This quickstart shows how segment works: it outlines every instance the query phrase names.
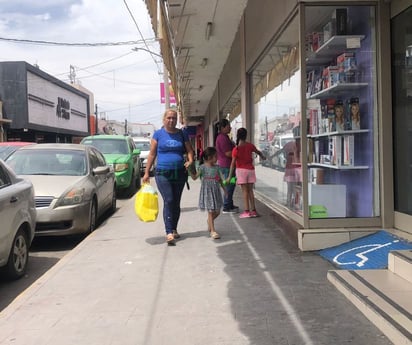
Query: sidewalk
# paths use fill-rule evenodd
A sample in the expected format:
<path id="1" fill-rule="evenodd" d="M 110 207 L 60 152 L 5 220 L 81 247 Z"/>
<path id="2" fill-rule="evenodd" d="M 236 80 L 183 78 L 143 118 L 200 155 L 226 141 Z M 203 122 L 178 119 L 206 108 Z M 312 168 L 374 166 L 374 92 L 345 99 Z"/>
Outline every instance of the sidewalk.
<path id="1" fill-rule="evenodd" d="M 327 281 L 326 274 L 332 265 L 315 253 L 300 252 L 295 244 L 291 243 L 276 224 L 271 210 L 258 203 L 258 210 L 262 216 L 254 219 L 239 219 L 237 215 L 220 215 L 216 221 L 216 227 L 222 237 L 219 241 L 207 237 L 206 214 L 196 209 L 200 181 L 190 181 L 190 191 L 184 190 L 179 232 L 183 235 L 176 246 L 166 246 L 161 214 L 156 222 L 147 224 L 138 221 L 134 213 L 134 199 L 130 200 L 108 220 L 0 313 L 0 344 L 27 345 L 237 345 L 338 345 L 342 344 L 363 345 L 386 345 L 392 343 L 374 326 L 337 290 Z M 240 193 L 237 189 L 235 203 L 241 206 Z"/>

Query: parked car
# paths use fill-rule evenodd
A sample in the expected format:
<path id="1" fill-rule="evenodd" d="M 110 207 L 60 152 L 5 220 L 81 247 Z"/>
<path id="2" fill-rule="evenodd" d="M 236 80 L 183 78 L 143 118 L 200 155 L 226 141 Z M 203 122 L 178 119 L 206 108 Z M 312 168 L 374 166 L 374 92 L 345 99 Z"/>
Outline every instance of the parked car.
<path id="1" fill-rule="evenodd" d="M 116 185 L 119 192 L 125 192 L 130 195 L 132 195 L 141 187 L 141 163 L 139 158 L 140 154 L 140 150 L 136 148 L 134 141 L 130 136 L 118 135 L 96 135 L 94 136 L 89 136 L 82 139 L 81 144 L 94 146 L 103 153 L 108 163 L 113 166 L 116 178 Z"/>
<path id="2" fill-rule="evenodd" d="M 35 201 L 37 213 L 35 236 L 58 235 L 68 235 L 91 232 L 95 230 L 99 217 L 107 211 L 116 212 L 116 188 L 114 172 L 111 166 L 107 164 L 103 155 L 94 147 L 77 144 L 37 144 L 23 147 L 12 154 L 6 161 L 18 176 L 28 179 L 33 183 L 35 194 Z"/>
<path id="3" fill-rule="evenodd" d="M 149 138 L 139 137 L 132 137 L 137 149 L 141 150 L 140 151 L 141 174 L 143 177 L 146 167 L 147 163 L 147 159 L 150 151 L 150 140 Z M 150 171 L 150 174 L 153 175 L 155 164 L 153 164 Z"/>
<path id="4" fill-rule="evenodd" d="M 25 273 L 27 268 L 29 257 L 29 251 L 35 232 L 36 213 L 33 184 L 30 181 L 17 177 L 13 171 L 0 159 L 0 218 L 1 222 L 0 231 L 0 267 L 10 278 L 15 279 L 22 277 Z"/>
<path id="5" fill-rule="evenodd" d="M 35 144 L 32 142 L 28 142 L 14 141 L 12 142 L 0 142 L 0 159 L 2 159 L 4 160 L 11 154 L 16 150 L 23 146 Z"/>
<path id="6" fill-rule="evenodd" d="M 287 143 L 295 140 L 292 133 L 287 133 L 289 134 L 284 134 L 274 137 L 270 144 L 269 148 L 269 152 L 268 161 L 270 167 L 275 169 L 284 170 L 286 166 L 286 154 L 283 148 Z"/>

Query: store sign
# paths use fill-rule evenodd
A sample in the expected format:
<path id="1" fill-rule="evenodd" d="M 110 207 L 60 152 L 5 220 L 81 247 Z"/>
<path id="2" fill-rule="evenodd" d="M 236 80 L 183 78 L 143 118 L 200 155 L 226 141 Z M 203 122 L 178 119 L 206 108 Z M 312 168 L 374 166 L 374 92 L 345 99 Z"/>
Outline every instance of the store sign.
<path id="1" fill-rule="evenodd" d="M 168 91 L 169 95 L 169 100 L 170 104 L 176 104 L 176 100 L 173 88 L 172 87 L 171 83 L 169 83 Z M 166 99 L 166 94 L 165 85 L 162 81 L 162 83 L 160 83 L 160 89 L 161 99 L 161 103 L 164 104 Z"/>
<path id="2" fill-rule="evenodd" d="M 58 99 L 56 109 L 56 116 L 61 118 L 69 120 L 70 118 L 70 103 L 68 100 L 61 98 L 63 97 L 58 97 Z"/>
<path id="3" fill-rule="evenodd" d="M 45 126 L 49 130 L 52 128 L 74 131 L 79 131 L 87 133 L 89 129 L 88 103 L 88 99 L 78 94 L 76 90 L 71 91 L 70 87 L 65 88 L 42 77 L 28 71 L 27 76 L 28 117 L 27 122 L 39 126 Z"/>

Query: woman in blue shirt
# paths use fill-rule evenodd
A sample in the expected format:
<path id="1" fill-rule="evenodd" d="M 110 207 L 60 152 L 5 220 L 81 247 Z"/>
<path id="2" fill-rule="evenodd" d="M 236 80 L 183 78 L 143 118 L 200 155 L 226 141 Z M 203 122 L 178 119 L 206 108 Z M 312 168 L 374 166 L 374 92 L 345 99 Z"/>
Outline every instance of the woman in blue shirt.
<path id="1" fill-rule="evenodd" d="M 148 156 L 145 172 L 143 179 L 143 183 L 150 183 L 149 171 L 157 157 L 155 175 L 156 183 L 164 203 L 163 213 L 166 235 L 166 240 L 168 244 L 173 244 L 175 240 L 180 237 L 177 231 L 177 227 L 180 215 L 180 203 L 183 189 L 187 179 L 187 168 L 193 163 L 194 153 L 192 146 L 186 133 L 176 127 L 178 118 L 177 112 L 172 109 L 167 109 L 163 116 L 163 127 L 154 132 L 151 142 L 150 152 Z M 185 154 L 187 159 L 185 162 Z"/>

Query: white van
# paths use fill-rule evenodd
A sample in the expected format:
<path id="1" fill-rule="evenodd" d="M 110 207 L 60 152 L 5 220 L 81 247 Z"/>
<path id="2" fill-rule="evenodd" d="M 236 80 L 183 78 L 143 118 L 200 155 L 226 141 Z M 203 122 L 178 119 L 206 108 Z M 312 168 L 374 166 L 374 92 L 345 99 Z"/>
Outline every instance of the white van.
<path id="1" fill-rule="evenodd" d="M 135 145 L 140 151 L 140 157 L 142 172 L 142 176 L 144 175 L 145 167 L 146 169 L 147 160 L 150 150 L 150 140 L 149 138 L 141 137 L 133 137 L 133 142 L 134 140 Z M 153 164 L 150 172 L 152 176 L 153 174 L 155 164 Z"/>

